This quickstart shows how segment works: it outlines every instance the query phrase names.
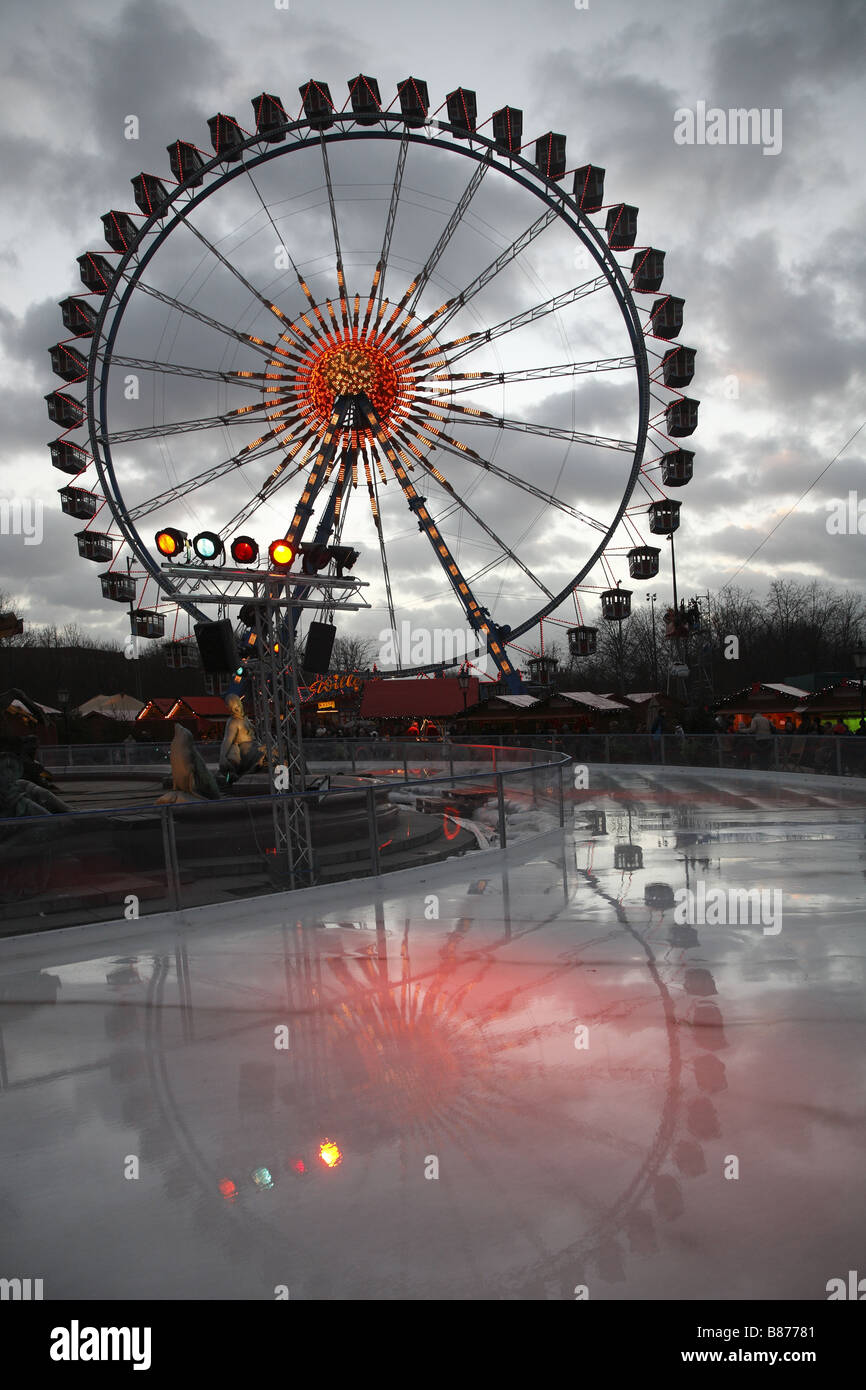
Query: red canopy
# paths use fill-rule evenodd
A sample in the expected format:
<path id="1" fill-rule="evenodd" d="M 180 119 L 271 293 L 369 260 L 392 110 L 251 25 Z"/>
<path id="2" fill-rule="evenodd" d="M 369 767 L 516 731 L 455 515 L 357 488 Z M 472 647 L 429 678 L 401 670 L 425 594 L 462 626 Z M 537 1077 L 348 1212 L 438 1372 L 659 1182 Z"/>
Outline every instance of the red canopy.
<path id="1" fill-rule="evenodd" d="M 366 682 L 360 712 L 361 717 L 376 718 L 436 718 L 456 716 L 464 711 L 464 696 L 456 677 L 442 677 L 433 679 L 413 679 L 377 680 Z M 479 679 L 471 676 L 466 693 L 465 708 L 474 705 L 479 700 Z"/>

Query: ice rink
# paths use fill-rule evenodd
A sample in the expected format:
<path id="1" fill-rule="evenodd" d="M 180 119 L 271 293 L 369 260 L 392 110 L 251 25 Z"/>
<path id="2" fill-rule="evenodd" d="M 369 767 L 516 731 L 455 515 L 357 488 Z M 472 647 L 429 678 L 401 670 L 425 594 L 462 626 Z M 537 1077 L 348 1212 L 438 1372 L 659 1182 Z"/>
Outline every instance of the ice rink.
<path id="1" fill-rule="evenodd" d="M 862 1267 L 866 1242 L 864 1080 L 866 781 L 615 766 L 570 806 L 567 826 L 524 844 L 372 879 L 173 914 L 0 940 L 0 1213 L 3 1278 L 42 1278 L 45 1299 L 573 1299 L 577 1288 L 593 1299 L 826 1299 L 827 1281 Z"/>

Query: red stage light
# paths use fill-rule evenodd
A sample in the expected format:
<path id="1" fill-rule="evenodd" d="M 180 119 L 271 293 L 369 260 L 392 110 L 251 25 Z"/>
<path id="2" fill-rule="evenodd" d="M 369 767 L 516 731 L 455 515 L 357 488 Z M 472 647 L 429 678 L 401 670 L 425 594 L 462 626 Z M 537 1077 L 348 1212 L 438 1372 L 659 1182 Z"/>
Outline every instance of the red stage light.
<path id="1" fill-rule="evenodd" d="M 246 536 L 239 536 L 234 539 L 230 547 L 233 560 L 240 564 L 252 564 L 258 559 L 259 548 L 255 540 Z"/>
<path id="2" fill-rule="evenodd" d="M 269 548 L 269 557 L 271 564 L 280 568 L 289 568 L 294 558 L 294 552 L 291 546 L 284 540 L 277 540 L 272 543 Z"/>
<path id="3" fill-rule="evenodd" d="M 219 1181 L 218 1188 L 222 1197 L 229 1201 L 233 1201 L 237 1195 L 238 1189 L 233 1180 L 227 1178 Z"/>

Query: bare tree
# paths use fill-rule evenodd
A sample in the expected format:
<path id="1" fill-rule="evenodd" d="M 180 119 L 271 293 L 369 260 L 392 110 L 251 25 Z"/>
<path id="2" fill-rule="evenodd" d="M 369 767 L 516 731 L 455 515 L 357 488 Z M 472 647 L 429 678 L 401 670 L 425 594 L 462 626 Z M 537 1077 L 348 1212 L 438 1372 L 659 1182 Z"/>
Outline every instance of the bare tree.
<path id="1" fill-rule="evenodd" d="M 337 637 L 334 643 L 330 665 L 331 670 L 337 672 L 352 672 L 369 669 L 373 661 L 377 648 L 375 641 L 371 638 L 355 637 Z"/>

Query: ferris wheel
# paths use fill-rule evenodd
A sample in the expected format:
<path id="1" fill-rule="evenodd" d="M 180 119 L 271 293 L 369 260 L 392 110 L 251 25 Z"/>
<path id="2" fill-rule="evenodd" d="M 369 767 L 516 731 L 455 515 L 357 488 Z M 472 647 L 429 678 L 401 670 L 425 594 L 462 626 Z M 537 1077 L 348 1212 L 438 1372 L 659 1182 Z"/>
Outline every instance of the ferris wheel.
<path id="1" fill-rule="evenodd" d="M 590 655 L 598 632 L 581 604 L 599 598 L 602 619 L 619 623 L 630 612 L 630 594 L 615 578 L 621 560 L 634 580 L 658 574 L 660 550 L 641 534 L 670 535 L 679 525 L 679 504 L 664 491 L 690 481 L 694 455 L 677 443 L 697 427 L 698 402 L 682 394 L 694 375 L 695 350 L 678 344 L 684 300 L 662 292 L 665 252 L 637 244 L 637 207 L 605 200 L 605 170 L 588 163 L 569 169 L 564 135 L 550 131 L 524 140 L 522 111 L 507 105 L 479 124 L 475 92 L 460 87 L 433 111 L 425 82 L 408 77 L 385 107 L 376 78 L 357 76 L 341 109 L 321 80 L 304 83 L 295 119 L 275 94 L 252 99 L 253 130 L 221 112 L 208 121 L 212 153 L 180 139 L 167 147 L 172 180 L 142 171 L 131 180 L 138 213 L 111 210 L 101 218 L 109 253 L 90 250 L 77 259 L 86 293 L 60 304 L 69 337 L 50 348 L 52 368 L 65 384 L 86 386 L 83 399 L 59 388 L 46 397 L 50 417 L 63 431 L 50 446 L 53 465 L 74 480 L 60 490 L 63 511 L 86 524 L 77 534 L 79 555 L 109 568 L 100 576 L 104 598 L 129 605 L 133 635 L 161 639 L 173 614 L 204 619 L 182 584 L 184 565 L 220 564 L 333 570 L 358 554 L 382 628 L 394 636 L 394 674 L 446 669 L 459 658 L 489 657 L 506 688 L 521 686 L 509 647 L 545 619 L 565 625 L 574 654 Z M 414 642 L 414 631 L 460 631 L 467 635 L 463 651 L 432 650 Z"/>

